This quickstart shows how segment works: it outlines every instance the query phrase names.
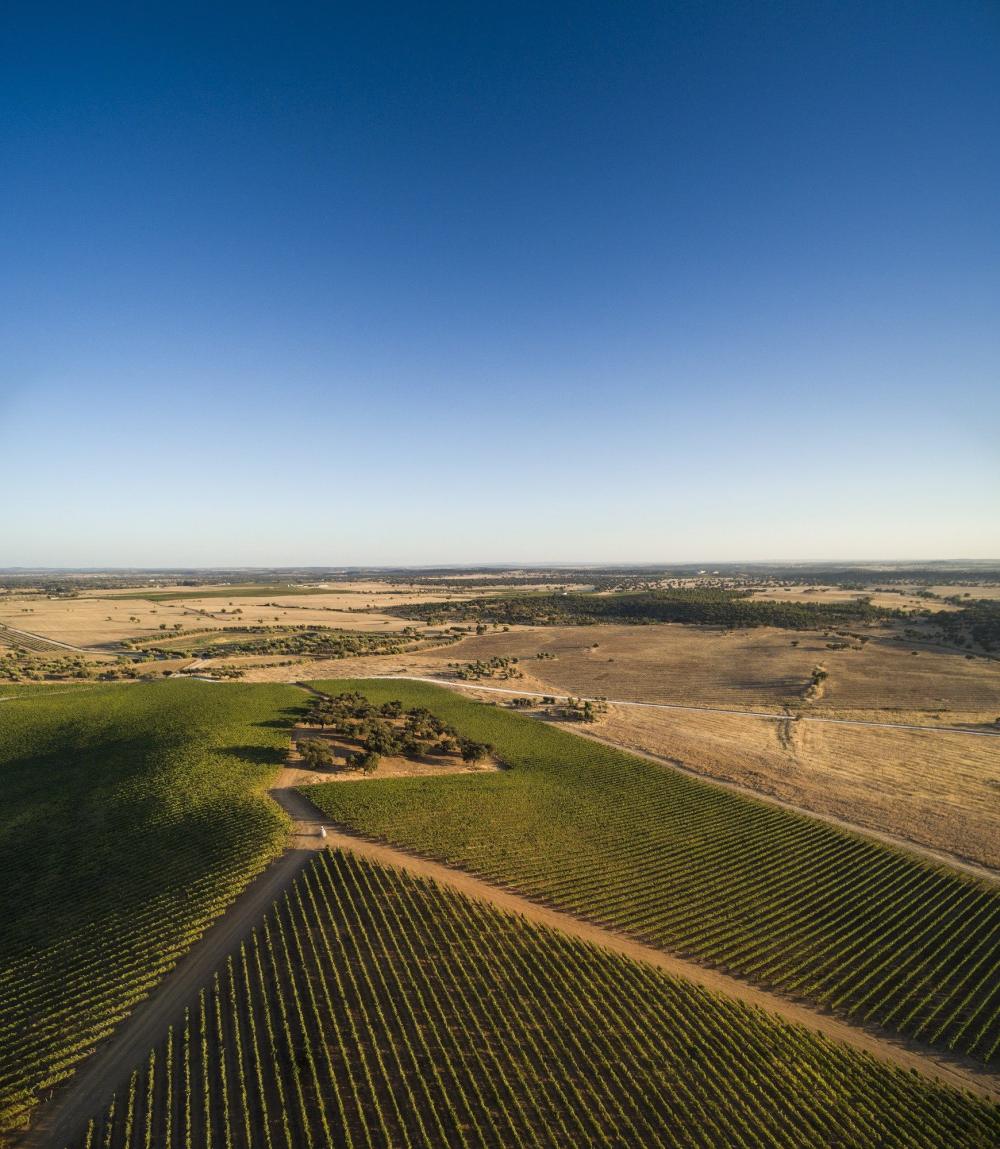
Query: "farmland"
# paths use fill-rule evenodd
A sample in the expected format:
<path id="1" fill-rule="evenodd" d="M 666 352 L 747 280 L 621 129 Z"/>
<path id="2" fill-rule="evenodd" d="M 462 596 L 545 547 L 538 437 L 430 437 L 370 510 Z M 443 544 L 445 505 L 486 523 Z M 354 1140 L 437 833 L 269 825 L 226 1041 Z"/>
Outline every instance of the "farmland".
<path id="1" fill-rule="evenodd" d="M 999 891 L 830 826 L 726 792 L 495 707 L 482 706 L 435 687 L 399 682 L 325 683 L 330 690 L 361 689 L 376 703 L 398 697 L 407 705 L 424 705 L 467 736 L 490 742 L 512 770 L 490 775 L 390 780 L 311 787 L 308 796 L 334 820 L 470 870 L 494 882 L 676 952 L 837 1011 L 857 1022 L 875 1025 L 989 1063 L 1000 1048 L 1000 981 L 996 940 L 1000 931 Z"/>
<path id="2" fill-rule="evenodd" d="M 455 644 L 437 651 L 423 650 L 380 662 L 370 659 L 331 668 L 334 674 L 353 677 L 400 672 L 449 676 L 449 663 L 517 657 L 525 688 L 636 701 L 687 704 L 743 710 L 789 710 L 838 716 L 942 724 L 993 722 L 1000 713 L 1000 662 L 959 652 L 914 645 L 891 635 L 841 646 L 842 640 L 817 632 L 790 632 L 766 627 L 734 631 L 674 624 L 640 626 L 619 625 L 520 627 L 461 636 Z M 821 696 L 809 702 L 804 698 L 813 668 L 821 664 L 829 672 Z"/>
<path id="3" fill-rule="evenodd" d="M 611 704 L 593 732 L 625 748 L 649 752 L 704 775 L 729 781 L 804 808 L 1000 870 L 1000 820 L 996 817 L 1000 785 L 1000 741 L 934 730 L 899 730 L 831 723 L 781 722 L 741 715 L 618 706 Z"/>
<path id="4" fill-rule="evenodd" d="M 47 594 L 20 587 L 0 599 L 2 620 L 42 637 L 4 644 L 0 693 L 1 861 L 10 875 L 0 955 L 0 1133 L 15 1128 L 128 1013 L 259 871 L 289 843 L 287 820 L 264 793 L 278 767 L 336 822 L 447 863 L 686 961 L 835 1016 L 879 1041 L 888 1034 L 964 1059 L 964 1072 L 992 1077 L 1000 1058 L 1000 895 L 995 887 L 834 826 L 732 793 L 623 752 L 630 747 L 828 816 L 995 867 L 997 764 L 993 740 L 946 733 L 942 726 L 991 731 L 1000 712 L 1000 662 L 972 645 L 964 602 L 932 597 L 918 584 L 883 589 L 862 609 L 857 586 L 659 581 L 587 573 L 549 584 L 535 576 L 361 580 L 355 582 L 51 587 Z M 885 1105 L 955 1115 L 941 1144 L 992 1144 L 952 1096 L 908 1080 L 881 1066 L 833 1064 L 831 1047 L 766 1019 L 771 1037 L 754 1039 L 731 1014 L 712 1022 L 717 1041 L 680 1039 L 714 1087 L 679 1068 L 664 1016 L 686 1036 L 695 1007 L 648 1007 L 659 991 L 632 975 L 633 1001 L 605 969 L 576 984 L 584 959 L 562 948 L 539 973 L 524 954 L 548 951 L 548 935 L 523 928 L 509 950 L 526 992 L 507 1036 L 482 1018 L 480 965 L 461 947 L 440 976 L 431 973 L 458 902 L 337 856 L 336 883 L 351 899 L 306 928 L 296 905 L 318 892 L 319 861 L 167 1033 L 149 1033 L 155 1058 L 121 1083 L 111 1118 L 95 1109 L 91 1145 L 159 1144 L 167 1119 L 176 1144 L 247 1142 L 281 1145 L 331 1144 L 447 1144 L 437 1130 L 457 1113 L 464 1144 L 812 1144 L 794 1119 L 774 1142 L 772 1101 L 749 1099 L 751 1078 L 805 1106 L 801 1075 L 838 1082 L 813 1105 L 811 1130 L 853 1145 L 841 1092 L 857 1099 L 875 1129 Z M 311 768 L 289 749 L 289 737 L 325 739 L 337 758 L 359 754 L 363 739 L 300 723 L 313 700 L 289 681 L 323 679 L 332 694 L 358 687 L 375 701 L 430 708 L 460 736 L 496 747 L 472 772 L 456 755 L 384 754 L 373 777 Z M 513 713 L 509 697 L 490 707 L 430 685 L 358 678 L 409 673 L 556 696 L 587 695 L 644 704 L 597 706 L 581 740 L 560 727 L 575 713 L 565 706 L 527 707 L 549 722 Z M 427 950 L 416 972 L 390 916 L 374 930 L 375 890 L 389 900 L 430 898 L 409 943 Z M 252 684 L 96 684 L 97 674 L 179 675 L 244 673 Z M 572 1023 L 580 1048 L 595 1055 L 530 1072 L 532 1039 L 556 1050 Z M 625 600 L 726 618 L 662 622 L 616 613 Z M 357 1003 L 312 1019 L 310 997 L 339 975 Z M 595 999 L 644 1022 L 651 1045 L 587 1014 Z M 440 1013 L 440 1034 L 413 1020 L 415 1007 L 440 999 L 469 1005 Z M 527 1004 L 558 982 L 565 995 L 542 1022 Z M 915 724 L 915 731 L 812 723 L 800 717 Z M 754 1043 L 786 1052 L 764 1063 L 735 1057 Z M 496 981 L 494 927 L 475 942 Z M 333 937 L 369 956 L 331 962 Z M 574 605 L 610 601 L 609 622 Z M 393 958 L 377 975 L 373 947 L 384 942 Z M 726 1126 L 720 1091 L 741 1098 Z M 16 681 L 33 674 L 60 680 L 41 687 Z M 413 1092 L 413 1103 L 393 1109 L 400 1087 Z M 990 586 L 967 582 L 988 605 Z M 665 712 L 646 703 L 708 709 Z M 631 1099 L 614 1081 L 638 1083 Z M 813 611 L 816 597 L 837 613 Z"/>
<path id="5" fill-rule="evenodd" d="M 282 760 L 301 695 L 291 688 L 172 682 L 152 685 L 29 688 L 0 704 L 0 868 L 5 876 L 0 896 L 0 968 L 0 1131 L 20 1125 L 38 1098 L 59 1082 L 162 976 L 246 883 L 282 850 L 288 821 L 263 791 Z"/>
<path id="6" fill-rule="evenodd" d="M 1000 1137 L 999 1111 L 655 971 L 505 915 L 428 882 L 339 853 L 321 853 L 122 1086 L 105 1110 L 98 1110 L 74 1149 L 146 1146 L 364 1146 L 373 1149 L 502 1146 L 814 1146 L 983 1147 Z"/>

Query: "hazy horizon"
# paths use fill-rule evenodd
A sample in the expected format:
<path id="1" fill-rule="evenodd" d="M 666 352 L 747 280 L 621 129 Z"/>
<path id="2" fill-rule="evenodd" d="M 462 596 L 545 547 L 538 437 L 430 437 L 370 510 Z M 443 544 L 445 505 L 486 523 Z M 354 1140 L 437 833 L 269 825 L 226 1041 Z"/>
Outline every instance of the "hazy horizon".
<path id="1" fill-rule="evenodd" d="M 749 567 L 860 568 L 917 568 L 923 566 L 960 567 L 967 563 L 974 567 L 1000 567 L 1000 558 L 990 557 L 949 556 L 945 558 L 908 557 L 900 558 L 827 558 L 823 559 L 771 558 L 636 560 L 505 560 L 427 563 L 304 563 L 206 564 L 169 563 L 150 565 L 123 564 L 67 565 L 16 565 L 0 567 L 0 573 L 7 574 L 51 572 L 89 574 L 114 573 L 170 573 L 183 572 L 238 573 L 242 571 L 331 573 L 361 571 L 437 570 L 480 571 L 589 569 L 646 568 L 655 570 L 676 568 Z"/>

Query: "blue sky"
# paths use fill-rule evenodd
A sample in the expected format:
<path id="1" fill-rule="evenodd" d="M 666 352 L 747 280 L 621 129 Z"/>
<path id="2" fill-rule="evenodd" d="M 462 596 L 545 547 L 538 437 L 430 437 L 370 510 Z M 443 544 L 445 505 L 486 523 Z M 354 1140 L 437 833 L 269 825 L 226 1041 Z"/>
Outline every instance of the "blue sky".
<path id="1" fill-rule="evenodd" d="M 0 565 L 245 564 L 1000 557 L 1000 6 L 949 0 L 942 3 L 774 3 L 318 5 L 9 5 L 0 49 Z"/>

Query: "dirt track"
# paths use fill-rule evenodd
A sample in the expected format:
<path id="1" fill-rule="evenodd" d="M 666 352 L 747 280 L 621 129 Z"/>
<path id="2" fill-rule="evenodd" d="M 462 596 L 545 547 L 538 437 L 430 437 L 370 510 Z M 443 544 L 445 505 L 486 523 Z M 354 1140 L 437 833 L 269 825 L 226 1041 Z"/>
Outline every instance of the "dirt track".
<path id="1" fill-rule="evenodd" d="M 1000 731 L 980 730 L 951 726 L 927 726 L 902 723 L 878 722 L 868 720 L 750 710 L 673 703 L 651 702 L 604 698 L 600 699 L 590 696 L 589 701 L 604 701 L 618 706 L 667 711 L 718 714 L 786 722 L 790 721 L 864 727 L 885 730 L 929 731 L 985 738 L 1000 738 Z M 375 676 L 387 679 L 422 682 L 455 689 L 477 690 L 514 696 L 539 697 L 553 696 L 563 698 L 568 695 L 555 689 L 540 691 L 495 687 L 476 682 L 469 682 L 425 676 L 395 674 Z M 588 695 L 580 695 L 581 700 L 588 700 Z"/>
<path id="2" fill-rule="evenodd" d="M 57 1088 L 52 1097 L 35 1111 L 30 1130 L 13 1143 L 25 1149 L 63 1149 L 84 1127 L 88 1119 L 108 1100 L 134 1066 L 146 1057 L 172 1023 L 178 1022 L 191 998 L 209 981 L 215 969 L 259 921 L 307 862 L 312 852 L 328 844 L 319 836 L 316 809 L 292 788 L 296 772 L 285 770 L 270 793 L 295 822 L 289 849 L 256 878 L 160 983 L 149 998 L 142 1002 L 108 1039 L 102 1042 L 69 1080 Z"/>
<path id="3" fill-rule="evenodd" d="M 944 1054 L 896 1037 L 851 1025 L 833 1016 L 659 950 L 492 885 L 472 875 L 406 851 L 332 827 L 308 799 L 294 789 L 300 772 L 286 767 L 269 793 L 295 822 L 289 849 L 255 880 L 166 977 L 155 990 L 47 1101 L 35 1111 L 31 1129 L 14 1142 L 21 1149 L 64 1149 L 168 1029 L 182 1017 L 184 1007 L 289 885 L 317 848 L 341 848 L 433 880 L 494 907 L 650 965 L 844 1043 L 879 1059 L 1000 1102 L 1000 1079 L 967 1060 Z"/>

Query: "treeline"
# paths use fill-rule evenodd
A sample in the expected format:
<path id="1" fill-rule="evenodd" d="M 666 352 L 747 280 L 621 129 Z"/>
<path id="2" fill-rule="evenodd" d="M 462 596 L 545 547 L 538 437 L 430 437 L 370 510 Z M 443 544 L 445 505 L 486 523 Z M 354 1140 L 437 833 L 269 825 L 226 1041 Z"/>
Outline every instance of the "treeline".
<path id="1" fill-rule="evenodd" d="M 277 633 L 261 627 L 259 632 L 253 629 L 240 632 L 239 637 L 208 646 L 201 644 L 186 647 L 176 642 L 164 647 L 143 644 L 142 651 L 155 655 L 174 657 L 231 657 L 237 655 L 295 655 L 319 658 L 339 659 L 372 654 L 400 654 L 411 648 L 412 637 L 391 634 L 331 630 L 324 628 L 296 628 Z"/>
<path id="2" fill-rule="evenodd" d="M 970 602 L 957 611 L 939 611 L 928 615 L 928 621 L 939 629 L 945 641 L 961 646 L 977 645 L 987 651 L 1000 650 L 1000 601 L 984 599 Z"/>
<path id="3" fill-rule="evenodd" d="M 434 622 L 457 620 L 526 625 L 583 625 L 607 622 L 637 624 L 673 622 L 731 627 L 771 626 L 794 629 L 815 629 L 847 624 L 870 623 L 901 616 L 904 612 L 875 607 L 864 596 L 849 602 L 821 603 L 770 602 L 753 598 L 749 592 L 718 588 L 677 588 L 672 590 L 602 595 L 586 593 L 497 597 L 466 601 L 401 605 L 391 610 L 396 616 Z"/>
<path id="4" fill-rule="evenodd" d="M 1000 566 L 986 562 L 968 565 L 941 563 L 872 565 L 738 563 L 718 564 L 708 567 L 696 564 L 585 567 L 517 568 L 506 571 L 474 567 L 462 572 L 447 568 L 434 568 L 381 574 L 382 581 L 395 585 L 415 585 L 460 590 L 502 585 L 508 587 L 551 584 L 590 585 L 601 590 L 643 586 L 669 580 L 695 580 L 751 587 L 779 584 L 794 586 L 813 585 L 834 586 L 844 589 L 904 585 L 958 585 L 1000 582 Z"/>

